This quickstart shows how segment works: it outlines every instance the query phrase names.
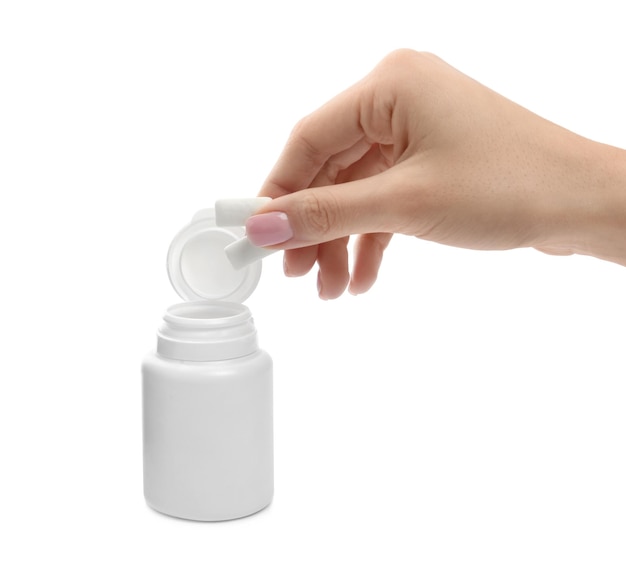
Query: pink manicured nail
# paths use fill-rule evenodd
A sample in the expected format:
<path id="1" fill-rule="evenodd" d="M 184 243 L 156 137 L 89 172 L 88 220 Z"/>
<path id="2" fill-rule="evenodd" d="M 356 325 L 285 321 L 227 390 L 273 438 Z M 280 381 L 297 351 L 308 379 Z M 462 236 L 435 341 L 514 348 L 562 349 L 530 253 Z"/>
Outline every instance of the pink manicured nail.
<path id="1" fill-rule="evenodd" d="M 286 213 L 281 212 L 272 212 L 255 216 L 249 217 L 246 223 L 246 233 L 250 242 L 257 246 L 261 247 L 275 245 L 285 242 L 293 237 L 293 232 Z"/>

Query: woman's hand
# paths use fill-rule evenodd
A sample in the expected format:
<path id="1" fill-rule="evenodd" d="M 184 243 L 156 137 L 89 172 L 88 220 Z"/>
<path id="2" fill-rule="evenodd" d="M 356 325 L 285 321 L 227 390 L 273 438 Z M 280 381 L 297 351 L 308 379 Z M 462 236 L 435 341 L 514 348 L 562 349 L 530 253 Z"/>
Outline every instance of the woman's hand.
<path id="1" fill-rule="evenodd" d="M 285 273 L 296 276 L 308 272 L 317 260 L 319 295 L 326 299 L 338 297 L 347 287 L 355 294 L 365 292 L 375 282 L 384 251 L 394 232 L 451 245 L 476 249 L 506 249 L 531 246 L 553 254 L 585 253 L 626 264 L 626 162 L 624 151 L 592 142 L 541 118 L 469 78 L 431 54 L 402 50 L 390 54 L 365 78 L 298 123 L 259 194 L 275 199 L 247 221 L 247 234 L 254 244 L 285 249 Z M 351 277 L 348 268 L 347 243 L 350 235 L 358 235 Z"/>

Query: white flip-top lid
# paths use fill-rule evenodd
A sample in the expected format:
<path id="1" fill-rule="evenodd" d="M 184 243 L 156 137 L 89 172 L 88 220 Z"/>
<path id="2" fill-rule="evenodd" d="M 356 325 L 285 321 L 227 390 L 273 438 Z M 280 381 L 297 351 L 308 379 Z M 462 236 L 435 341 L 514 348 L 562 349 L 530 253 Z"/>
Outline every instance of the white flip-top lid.
<path id="1" fill-rule="evenodd" d="M 214 208 L 207 208 L 196 213 L 190 224 L 183 228 L 172 241 L 167 256 L 167 270 L 170 281 L 175 290 L 184 300 L 191 301 L 201 300 L 239 302 L 245 301 L 257 286 L 261 274 L 262 264 L 260 260 L 238 270 L 234 269 L 224 251 L 225 247 L 243 237 L 245 230 L 241 227 L 216 227 Z"/>

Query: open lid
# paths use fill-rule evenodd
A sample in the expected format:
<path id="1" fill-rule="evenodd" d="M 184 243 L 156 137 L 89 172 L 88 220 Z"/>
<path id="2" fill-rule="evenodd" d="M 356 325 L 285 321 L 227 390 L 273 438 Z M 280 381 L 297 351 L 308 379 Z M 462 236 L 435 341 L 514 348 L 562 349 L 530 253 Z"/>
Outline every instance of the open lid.
<path id="1" fill-rule="evenodd" d="M 216 227 L 214 208 L 207 208 L 196 213 L 191 222 L 176 235 L 171 244 L 167 256 L 167 270 L 170 281 L 176 292 L 186 301 L 195 301 L 200 300 L 242 302 L 246 300 L 256 287 L 260 277 L 262 265 L 260 260 L 236 271 L 224 252 L 224 248 L 244 236 L 244 229 L 237 227 Z"/>

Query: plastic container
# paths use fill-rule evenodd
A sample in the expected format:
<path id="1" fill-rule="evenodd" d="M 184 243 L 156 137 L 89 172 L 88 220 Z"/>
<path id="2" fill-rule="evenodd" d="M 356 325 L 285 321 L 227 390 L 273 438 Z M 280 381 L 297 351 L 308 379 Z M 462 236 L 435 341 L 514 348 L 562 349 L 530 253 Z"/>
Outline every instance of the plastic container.
<path id="1" fill-rule="evenodd" d="M 260 261 L 240 270 L 233 270 L 224 253 L 224 247 L 242 237 L 242 228 L 216 228 L 213 208 L 196 213 L 191 223 L 176 236 L 168 253 L 168 274 L 175 289 L 186 301 L 168 308 L 157 334 L 157 349 L 145 357 L 142 368 L 143 380 L 143 449 L 144 495 L 148 505 L 158 511 L 173 516 L 192 520 L 211 521 L 234 519 L 255 513 L 270 504 L 273 494 L 272 364 L 270 356 L 258 347 L 257 334 L 250 310 L 242 303 L 255 288 L 261 273 Z"/>

